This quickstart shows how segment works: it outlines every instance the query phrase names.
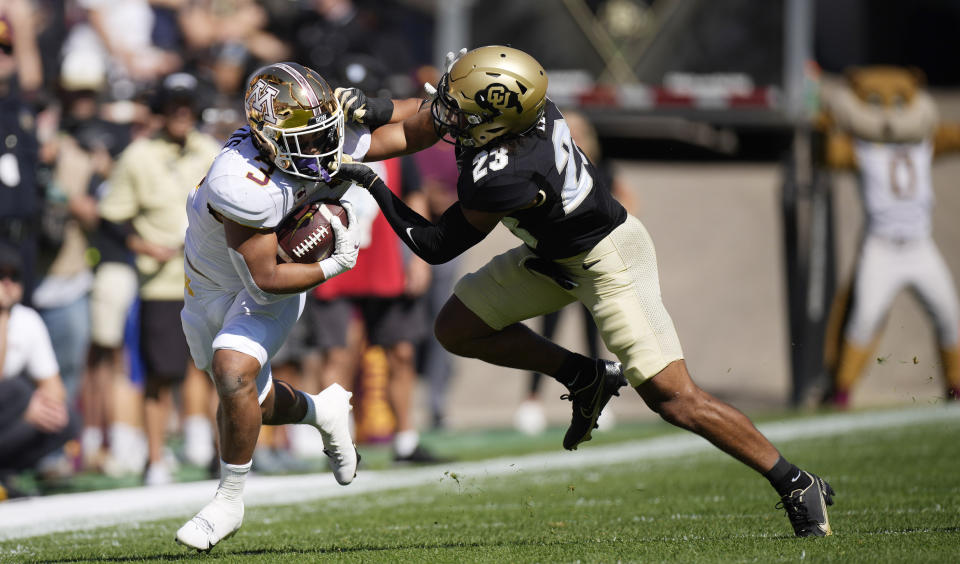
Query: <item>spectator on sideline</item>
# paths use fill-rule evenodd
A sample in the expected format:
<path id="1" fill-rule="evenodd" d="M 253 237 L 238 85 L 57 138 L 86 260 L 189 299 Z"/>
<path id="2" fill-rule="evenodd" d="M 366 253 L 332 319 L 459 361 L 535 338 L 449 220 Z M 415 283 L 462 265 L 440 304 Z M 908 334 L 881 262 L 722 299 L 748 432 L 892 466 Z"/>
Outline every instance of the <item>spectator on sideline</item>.
<path id="1" fill-rule="evenodd" d="M 79 6 L 86 10 L 90 31 L 84 33 L 83 44 L 98 46 L 108 64 L 112 98 L 127 100 L 132 99 L 144 88 L 156 83 L 163 77 L 180 69 L 183 63 L 179 53 L 155 44 L 153 34 L 156 17 L 149 0 L 77 0 Z"/>
<path id="2" fill-rule="evenodd" d="M 180 311 L 183 306 L 183 244 L 187 221 L 185 205 L 189 194 L 201 180 L 219 150 L 219 143 L 211 137 L 196 130 L 198 87 L 195 77 L 185 73 L 176 73 L 165 78 L 159 88 L 152 108 L 163 124 L 154 135 L 136 141 L 123 151 L 109 180 L 110 188 L 99 204 L 103 219 L 125 226 L 127 246 L 137 254 L 136 262 L 140 277 L 140 350 L 146 368 L 144 420 L 148 443 L 149 460 L 144 480 L 147 485 L 158 485 L 173 481 L 171 462 L 165 450 L 166 427 L 173 400 L 172 392 L 175 385 L 183 381 L 185 390 L 210 390 L 206 376 L 192 365 L 180 321 Z M 213 458 L 213 436 L 206 398 L 197 399 L 184 397 L 186 452 L 196 449 L 205 458 Z M 193 379 L 198 382 L 195 387 L 184 379 Z"/>
<path id="3" fill-rule="evenodd" d="M 34 468 L 41 458 L 56 451 L 79 432 L 79 420 L 66 404 L 66 391 L 60 378 L 50 339 L 45 326 L 37 312 L 19 303 L 23 293 L 21 277 L 22 262 L 18 250 L 6 243 L 0 243 L 0 502 L 19 493 L 9 480 L 14 474 Z"/>
<path id="4" fill-rule="evenodd" d="M 35 40 L 29 17 L 21 10 L 27 3 L 18 1 L 0 4 L 0 136 L 4 141 L 0 146 L 0 241 L 8 241 L 17 247 L 23 259 L 21 277 L 24 293 L 23 302 L 29 306 L 32 302 L 32 293 L 36 283 L 36 264 L 41 204 L 37 187 L 38 150 L 37 131 L 37 111 L 28 101 L 36 92 L 30 89 L 39 87 L 42 74 L 38 57 L 24 56 L 32 50 Z"/>
<path id="5" fill-rule="evenodd" d="M 71 356 L 71 363 L 86 362 L 80 384 L 79 401 L 84 421 L 84 428 L 80 441 L 84 468 L 99 469 L 104 461 L 104 433 L 109 425 L 113 396 L 113 370 L 99 371 L 107 357 L 98 354 L 99 348 L 91 342 L 86 350 L 79 350 L 101 325 L 91 309 L 85 312 L 85 306 L 94 301 L 86 290 L 96 291 L 95 277 L 87 268 L 100 262 L 101 251 L 109 253 L 102 241 L 86 236 L 96 234 L 100 228 L 95 192 L 109 173 L 113 160 L 109 147 L 118 152 L 126 140 L 119 126 L 115 128 L 101 119 L 98 95 L 106 86 L 106 71 L 100 58 L 83 51 L 68 53 L 61 64 L 58 91 L 61 104 L 59 130 L 51 146 L 53 178 L 48 192 L 56 191 L 65 195 L 60 203 L 47 202 L 48 208 L 59 209 L 70 219 L 65 224 L 63 242 L 57 260 L 76 270 L 75 276 L 85 283 L 76 289 L 84 291 L 73 307 L 79 311 L 72 317 L 82 323 L 82 331 L 61 322 L 51 333 L 60 332 L 66 327 L 70 336 L 64 340 L 73 339 L 78 349 Z M 135 295 L 136 279 L 132 267 L 128 267 L 133 283 L 125 285 L 118 278 L 111 279 L 108 286 L 100 285 L 99 299 L 108 296 L 119 299 L 125 294 Z M 61 317 L 69 319 L 70 301 L 64 301 Z M 61 283 L 53 286 L 55 290 L 66 285 L 61 274 Z M 117 333 L 122 334 L 123 321 L 121 317 Z M 84 335 L 84 340 L 76 340 L 76 335 Z"/>

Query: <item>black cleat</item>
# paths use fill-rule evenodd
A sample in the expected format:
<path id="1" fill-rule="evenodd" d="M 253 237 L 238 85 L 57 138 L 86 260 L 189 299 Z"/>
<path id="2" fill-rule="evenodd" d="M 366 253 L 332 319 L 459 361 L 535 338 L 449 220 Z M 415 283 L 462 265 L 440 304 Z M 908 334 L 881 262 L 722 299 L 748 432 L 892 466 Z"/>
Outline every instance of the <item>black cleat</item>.
<path id="1" fill-rule="evenodd" d="M 568 450 L 575 450 L 580 443 L 591 439 L 592 430 L 597 426 L 597 419 L 612 396 L 619 396 L 619 388 L 627 385 L 627 381 L 623 374 L 621 364 L 616 362 L 601 360 L 596 360 L 596 376 L 592 382 L 581 388 L 562 395 L 561 399 L 570 400 L 573 404 L 573 413 L 571 423 L 563 439 L 563 447 Z"/>
<path id="2" fill-rule="evenodd" d="M 785 510 L 797 537 L 820 537 L 832 535 L 827 512 L 827 506 L 833 505 L 832 497 L 835 493 L 830 485 L 820 477 L 805 471 L 800 471 L 811 479 L 809 485 L 801 489 L 796 489 L 781 498 L 781 502 L 775 507 Z"/>

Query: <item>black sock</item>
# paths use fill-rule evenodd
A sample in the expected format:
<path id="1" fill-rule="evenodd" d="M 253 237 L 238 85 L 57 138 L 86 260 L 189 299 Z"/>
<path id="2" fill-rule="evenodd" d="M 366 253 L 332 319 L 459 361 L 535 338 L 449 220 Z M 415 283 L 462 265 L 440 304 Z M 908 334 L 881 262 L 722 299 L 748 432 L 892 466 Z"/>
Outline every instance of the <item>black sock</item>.
<path id="1" fill-rule="evenodd" d="M 764 475 L 781 496 L 787 495 L 794 490 L 806 488 L 812 479 L 800 469 L 781 456 L 772 468 L 764 474 Z"/>
<path id="2" fill-rule="evenodd" d="M 596 376 L 596 362 L 592 359 L 579 354 L 570 352 L 555 375 L 551 376 L 571 390 L 579 387 L 591 383 Z"/>

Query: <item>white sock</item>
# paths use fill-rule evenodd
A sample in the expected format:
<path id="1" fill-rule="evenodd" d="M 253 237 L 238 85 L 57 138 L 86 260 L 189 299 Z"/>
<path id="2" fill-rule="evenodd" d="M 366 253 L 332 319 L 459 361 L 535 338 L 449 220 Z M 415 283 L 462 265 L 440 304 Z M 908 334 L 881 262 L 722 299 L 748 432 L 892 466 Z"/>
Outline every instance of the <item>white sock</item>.
<path id="1" fill-rule="evenodd" d="M 252 460 L 240 465 L 226 463 L 221 458 L 220 462 L 221 472 L 221 477 L 217 492 L 215 497 L 223 500 L 236 503 L 242 503 L 242 495 L 246 479 L 252 464 Z"/>
<path id="2" fill-rule="evenodd" d="M 394 436 L 393 443 L 394 452 L 397 456 L 402 457 L 410 456 L 419 444 L 419 433 L 415 430 L 406 430 L 397 432 Z"/>
<path id="3" fill-rule="evenodd" d="M 90 457 L 99 451 L 103 444 L 103 433 L 101 428 L 97 427 L 84 427 L 81 437 L 81 448 L 84 456 Z"/>
<path id="4" fill-rule="evenodd" d="M 298 390 L 297 393 L 302 396 L 307 406 L 305 416 L 299 423 L 312 425 L 316 427 L 317 425 L 317 418 L 316 407 L 312 398 L 304 392 Z"/>

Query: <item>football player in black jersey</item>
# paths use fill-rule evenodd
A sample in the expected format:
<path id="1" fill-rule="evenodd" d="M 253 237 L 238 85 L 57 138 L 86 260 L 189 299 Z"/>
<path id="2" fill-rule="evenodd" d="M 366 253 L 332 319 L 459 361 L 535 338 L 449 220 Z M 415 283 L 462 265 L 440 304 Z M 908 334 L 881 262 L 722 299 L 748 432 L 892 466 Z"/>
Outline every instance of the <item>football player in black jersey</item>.
<path id="1" fill-rule="evenodd" d="M 789 463 L 741 412 L 700 389 L 688 375 L 677 333 L 661 299 L 654 246 L 644 226 L 614 199 L 592 164 L 572 140 L 568 126 L 558 108 L 546 97 L 547 75 L 539 63 L 523 51 L 501 46 L 484 46 L 452 59 L 430 102 L 368 98 L 354 88 L 337 90 L 347 118 L 374 128 L 366 161 L 417 151 L 441 139 L 456 144 L 459 198 L 434 225 L 405 206 L 369 168 L 357 163 L 342 163 L 338 175 L 369 189 L 394 229 L 411 250 L 430 263 L 446 262 L 480 241 L 500 222 L 523 242 L 460 280 L 435 322 L 436 338 L 452 353 L 512 368 L 549 374 L 568 388 L 574 414 L 562 445 L 569 450 L 588 440 L 604 405 L 628 382 L 657 414 L 672 424 L 693 431 L 763 475 L 777 489 L 797 536 L 831 535 L 826 506 L 832 504 L 833 490 L 824 480 Z M 564 349 L 520 322 L 556 310 L 578 299 L 591 311 L 605 344 L 621 363 L 588 358 Z"/>

